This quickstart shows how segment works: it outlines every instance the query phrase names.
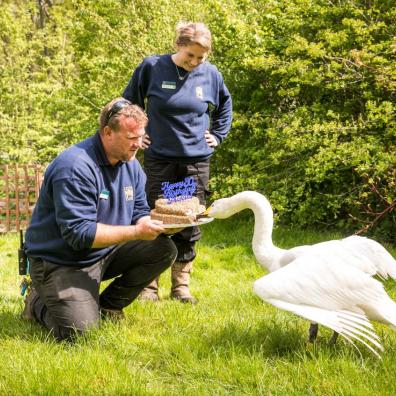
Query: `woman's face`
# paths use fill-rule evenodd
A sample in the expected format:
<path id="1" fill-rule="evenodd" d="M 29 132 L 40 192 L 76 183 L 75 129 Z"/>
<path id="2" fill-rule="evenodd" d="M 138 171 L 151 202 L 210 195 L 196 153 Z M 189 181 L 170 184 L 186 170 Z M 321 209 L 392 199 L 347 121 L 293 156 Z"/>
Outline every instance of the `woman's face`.
<path id="1" fill-rule="evenodd" d="M 192 45 L 180 46 L 177 47 L 176 59 L 177 65 L 188 71 L 191 71 L 198 66 L 203 63 L 207 59 L 209 51 L 201 46 L 197 44 L 190 44 Z"/>

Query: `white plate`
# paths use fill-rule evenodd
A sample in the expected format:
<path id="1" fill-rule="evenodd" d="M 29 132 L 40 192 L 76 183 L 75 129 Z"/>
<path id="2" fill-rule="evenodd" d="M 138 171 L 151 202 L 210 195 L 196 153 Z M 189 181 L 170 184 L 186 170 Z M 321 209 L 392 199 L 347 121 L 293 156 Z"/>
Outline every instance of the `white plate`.
<path id="1" fill-rule="evenodd" d="M 193 223 L 181 224 L 163 224 L 162 226 L 167 229 L 170 228 L 185 228 L 194 226 L 198 226 L 209 223 L 210 222 L 214 220 L 215 219 L 210 217 L 200 218 L 197 222 Z"/>

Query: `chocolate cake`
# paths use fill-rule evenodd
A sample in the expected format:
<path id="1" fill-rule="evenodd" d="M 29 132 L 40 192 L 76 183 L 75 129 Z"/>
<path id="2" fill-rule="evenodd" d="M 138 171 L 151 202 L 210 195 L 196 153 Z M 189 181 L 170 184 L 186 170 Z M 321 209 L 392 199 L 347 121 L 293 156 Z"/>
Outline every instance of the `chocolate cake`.
<path id="1" fill-rule="evenodd" d="M 155 208 L 151 212 L 151 218 L 154 219 L 163 221 L 164 224 L 194 224 L 197 220 L 196 215 L 204 211 L 205 207 L 199 203 L 198 197 L 192 197 L 190 198 L 170 203 L 168 199 L 157 199 L 155 202 Z"/>

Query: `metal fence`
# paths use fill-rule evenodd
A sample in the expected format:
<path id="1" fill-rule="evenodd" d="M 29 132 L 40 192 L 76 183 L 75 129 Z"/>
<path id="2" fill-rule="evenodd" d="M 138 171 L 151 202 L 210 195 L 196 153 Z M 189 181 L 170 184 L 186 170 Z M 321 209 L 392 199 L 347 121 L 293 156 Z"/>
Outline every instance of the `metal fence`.
<path id="1" fill-rule="evenodd" d="M 43 166 L 35 164 L 9 164 L 5 165 L 0 165 L 0 232 L 18 231 L 27 227 L 29 223 L 33 209 L 39 195 L 39 191 L 43 176 Z"/>

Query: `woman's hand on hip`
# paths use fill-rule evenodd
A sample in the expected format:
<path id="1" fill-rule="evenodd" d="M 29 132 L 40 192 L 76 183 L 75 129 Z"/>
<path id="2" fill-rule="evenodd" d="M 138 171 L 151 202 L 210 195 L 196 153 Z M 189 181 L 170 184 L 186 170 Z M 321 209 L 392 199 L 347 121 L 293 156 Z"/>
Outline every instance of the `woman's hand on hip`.
<path id="1" fill-rule="evenodd" d="M 150 137 L 148 135 L 144 135 L 142 139 L 142 149 L 146 149 L 150 146 L 151 142 Z"/>
<path id="2" fill-rule="evenodd" d="M 216 147 L 218 145 L 218 141 L 217 140 L 209 131 L 210 130 L 206 130 L 205 133 L 205 137 L 206 143 L 207 143 L 209 147 Z"/>

